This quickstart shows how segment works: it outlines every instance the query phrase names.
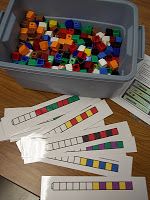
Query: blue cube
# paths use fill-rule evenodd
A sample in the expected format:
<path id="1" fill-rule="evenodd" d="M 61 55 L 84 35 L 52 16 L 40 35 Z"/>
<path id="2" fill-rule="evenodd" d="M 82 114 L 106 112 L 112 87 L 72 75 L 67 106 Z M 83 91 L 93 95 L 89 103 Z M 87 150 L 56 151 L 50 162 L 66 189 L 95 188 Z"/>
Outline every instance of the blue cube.
<path id="1" fill-rule="evenodd" d="M 78 29 L 77 30 L 81 29 L 81 23 L 78 21 L 73 21 L 74 23 L 74 29 Z"/>
<path id="2" fill-rule="evenodd" d="M 48 35 L 43 35 L 42 39 L 45 41 L 50 41 L 50 36 Z"/>
<path id="3" fill-rule="evenodd" d="M 105 49 L 105 54 L 108 55 L 112 54 L 113 52 L 113 47 L 111 46 L 107 46 L 106 51 Z"/>
<path id="4" fill-rule="evenodd" d="M 29 62 L 29 57 L 27 56 L 22 56 L 21 59 L 21 61 L 25 62 L 27 65 L 28 60 Z"/>
<path id="5" fill-rule="evenodd" d="M 113 48 L 113 56 L 118 57 L 120 56 L 120 48 Z"/>
<path id="6" fill-rule="evenodd" d="M 37 59 L 37 67 L 42 67 L 44 64 L 44 59 Z"/>
<path id="7" fill-rule="evenodd" d="M 105 52 L 101 52 L 98 54 L 98 58 L 101 59 L 106 57 L 107 56 Z"/>
<path id="8" fill-rule="evenodd" d="M 66 20 L 65 23 L 66 28 L 72 28 L 73 29 L 74 28 L 74 24 L 73 20 Z"/>
<path id="9" fill-rule="evenodd" d="M 74 51 L 72 55 L 74 56 L 72 57 L 77 57 L 78 53 L 77 49 L 76 51 Z"/>
<path id="10" fill-rule="evenodd" d="M 62 59 L 62 54 L 57 53 L 55 56 L 55 61 L 58 63 L 60 63 Z"/>
<path id="11" fill-rule="evenodd" d="M 108 73 L 108 72 L 107 68 L 103 67 L 99 69 L 101 75 L 102 74 L 107 75 Z"/>
<path id="12" fill-rule="evenodd" d="M 122 37 L 116 37 L 116 42 L 121 43 L 122 43 L 123 40 Z"/>
<path id="13" fill-rule="evenodd" d="M 86 59 L 86 61 L 91 61 L 91 56 L 87 56 Z"/>
<path id="14" fill-rule="evenodd" d="M 33 49 L 33 47 L 31 43 L 27 42 L 25 42 L 25 44 L 29 49 Z"/>

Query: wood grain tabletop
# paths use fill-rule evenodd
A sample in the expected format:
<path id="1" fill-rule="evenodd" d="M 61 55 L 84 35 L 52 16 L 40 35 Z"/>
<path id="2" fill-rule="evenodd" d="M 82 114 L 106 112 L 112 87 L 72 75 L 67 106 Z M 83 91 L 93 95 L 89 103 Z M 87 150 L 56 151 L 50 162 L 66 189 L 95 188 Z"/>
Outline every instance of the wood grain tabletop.
<path id="1" fill-rule="evenodd" d="M 37 195 L 40 195 L 40 181 L 42 175 L 47 175 L 51 176 L 55 175 L 59 176 L 84 175 L 94 175 L 88 173 L 56 166 L 51 165 L 47 164 L 39 163 L 24 165 L 19 152 L 17 148 L 15 143 L 5 142 L 0 142 L 0 174 L 15 183 Z M 133 135 L 135 136 L 137 145 L 138 152 L 130 154 L 129 155 L 133 156 L 133 176 L 144 176 L 146 177 L 149 196 L 150 196 L 150 126 L 138 119 L 130 113 L 115 103 L 108 99 L 107 101 L 114 113 L 112 116 L 107 118 L 104 123 L 108 124 L 123 121 L 125 120 L 128 121 L 130 127 Z M 46 92 L 36 91 L 31 90 L 22 88 L 16 81 L 9 77 L 4 70 L 0 70 L 0 117 L 3 117 L 4 109 L 8 107 L 23 107 L 32 106 L 36 104 L 40 103 L 58 96 L 60 95 Z M 134 3 L 136 3 L 139 9 L 139 24 L 145 25 L 146 35 L 146 54 L 150 54 L 150 19 L 149 15 L 150 9 L 150 4 L 149 0 L 133 0 Z M 0 0 L 0 10 L 5 10 L 9 0 Z"/>

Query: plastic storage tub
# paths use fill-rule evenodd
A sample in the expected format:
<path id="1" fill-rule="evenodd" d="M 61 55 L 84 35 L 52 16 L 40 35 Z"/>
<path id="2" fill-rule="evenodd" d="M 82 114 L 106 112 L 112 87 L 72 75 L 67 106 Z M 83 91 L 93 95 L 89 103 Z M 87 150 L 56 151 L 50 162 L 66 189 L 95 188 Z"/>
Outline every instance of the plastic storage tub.
<path id="1" fill-rule="evenodd" d="M 78 0 L 74 1 L 68 0 L 11 0 L 3 16 L 3 11 L 0 16 L 1 23 L 0 26 L 0 66 L 8 71 L 8 73 L 18 81 L 23 87 L 38 90 L 54 92 L 66 94 L 74 94 L 84 96 L 105 98 L 114 96 L 117 94 L 117 90 L 121 88 L 124 84 L 132 80 L 136 73 L 138 58 L 142 60 L 144 53 L 144 27 L 138 25 L 138 11 L 136 5 L 126 0 Z M 35 67 L 25 66 L 11 63 L 11 53 L 16 50 L 17 38 L 19 32 L 21 20 L 24 18 L 24 13 L 28 10 L 33 10 L 40 14 L 61 20 L 68 18 L 77 19 L 84 23 L 88 22 L 105 30 L 106 27 L 114 28 L 118 27 L 121 29 L 123 37 L 123 43 L 121 48 L 120 63 L 119 71 L 121 75 L 105 75 L 82 73 L 48 69 Z"/>

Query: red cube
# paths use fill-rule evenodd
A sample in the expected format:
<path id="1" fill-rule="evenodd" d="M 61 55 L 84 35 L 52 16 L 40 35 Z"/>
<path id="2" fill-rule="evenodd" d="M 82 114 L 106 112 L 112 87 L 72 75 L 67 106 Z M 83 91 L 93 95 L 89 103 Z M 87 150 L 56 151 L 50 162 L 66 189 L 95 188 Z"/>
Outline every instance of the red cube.
<path id="1" fill-rule="evenodd" d="M 45 60 L 46 61 L 48 61 L 48 53 L 42 53 L 41 58 Z"/>
<path id="2" fill-rule="evenodd" d="M 19 53 L 20 52 L 13 52 L 12 54 L 12 58 L 15 62 L 16 61 L 20 60 L 21 56 Z"/>
<path id="3" fill-rule="evenodd" d="M 69 50 L 71 54 L 72 53 L 77 50 L 77 46 L 74 44 L 73 44 L 69 46 Z"/>
<path id="4" fill-rule="evenodd" d="M 101 52 L 103 52 L 106 48 L 107 46 L 103 43 L 102 42 L 97 45 L 97 49 Z"/>
<path id="5" fill-rule="evenodd" d="M 80 38 L 84 39 L 88 38 L 88 34 L 84 33 L 81 33 Z"/>
<path id="6" fill-rule="evenodd" d="M 69 34 L 73 35 L 75 31 L 73 30 L 75 29 L 68 29 L 67 32 L 67 34 Z"/>
<path id="7" fill-rule="evenodd" d="M 99 36 L 93 36 L 92 41 L 93 39 L 93 43 L 97 43 L 101 41 L 99 40 L 101 40 Z"/>
<path id="8" fill-rule="evenodd" d="M 45 62 L 44 68 L 51 68 L 52 66 L 53 65 L 49 62 Z"/>
<path id="9" fill-rule="evenodd" d="M 80 65 L 78 64 L 74 64 L 73 67 L 73 71 L 79 72 L 80 70 Z"/>

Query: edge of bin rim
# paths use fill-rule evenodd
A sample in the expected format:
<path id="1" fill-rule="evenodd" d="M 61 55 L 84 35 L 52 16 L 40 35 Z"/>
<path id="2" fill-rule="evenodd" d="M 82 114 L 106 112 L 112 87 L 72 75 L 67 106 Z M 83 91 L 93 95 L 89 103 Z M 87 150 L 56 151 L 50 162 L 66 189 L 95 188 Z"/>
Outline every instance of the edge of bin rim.
<path id="1" fill-rule="evenodd" d="M 74 78 L 79 80 L 80 79 L 84 80 L 101 81 L 113 82 L 115 81 L 124 82 L 129 81 L 133 79 L 135 75 L 134 71 L 133 70 L 130 74 L 122 76 L 123 75 L 111 75 L 95 74 L 91 73 L 93 74 L 79 72 L 65 71 L 61 70 L 49 69 L 37 67 L 29 66 L 25 65 L 21 65 L 12 63 L 4 62 L 0 61 L 0 68 L 10 71 L 20 72 L 25 73 L 30 73 L 42 75 L 47 75 L 54 76 L 71 79 Z"/>
<path id="2" fill-rule="evenodd" d="M 122 3 L 127 4 L 132 6 L 136 6 L 136 4 L 132 2 L 130 1 L 132 0 L 95 0 L 97 1 L 101 1 L 105 2 L 108 1 L 106 2 L 118 3 Z"/>
<path id="3" fill-rule="evenodd" d="M 7 22 L 9 19 L 9 17 L 12 11 L 13 6 L 15 2 L 15 0 L 10 0 L 8 4 L 4 13 L 4 15 L 0 25 L 0 38 L 2 38 L 5 30 L 5 26 Z M 135 10 L 136 4 L 133 4 L 135 3 L 128 1 L 130 0 L 95 0 L 98 1 L 108 2 L 117 3 L 121 3 L 126 4 L 132 6 Z"/>

